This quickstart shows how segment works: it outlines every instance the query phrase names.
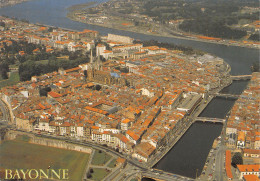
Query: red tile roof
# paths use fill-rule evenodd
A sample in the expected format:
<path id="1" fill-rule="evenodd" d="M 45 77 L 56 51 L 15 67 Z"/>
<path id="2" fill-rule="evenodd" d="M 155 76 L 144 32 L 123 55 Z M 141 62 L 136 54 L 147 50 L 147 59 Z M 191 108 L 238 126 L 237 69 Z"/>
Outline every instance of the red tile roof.
<path id="1" fill-rule="evenodd" d="M 58 93 L 51 91 L 47 93 L 53 98 L 63 97 L 62 96 L 62 95 Z"/>
<path id="2" fill-rule="evenodd" d="M 245 180 L 246 181 L 259 181 L 260 180 L 257 175 L 245 175 L 243 176 Z"/>
<path id="3" fill-rule="evenodd" d="M 231 151 L 230 150 L 226 150 L 226 160 L 225 165 L 227 177 L 232 179 L 233 177 L 231 170 Z"/>

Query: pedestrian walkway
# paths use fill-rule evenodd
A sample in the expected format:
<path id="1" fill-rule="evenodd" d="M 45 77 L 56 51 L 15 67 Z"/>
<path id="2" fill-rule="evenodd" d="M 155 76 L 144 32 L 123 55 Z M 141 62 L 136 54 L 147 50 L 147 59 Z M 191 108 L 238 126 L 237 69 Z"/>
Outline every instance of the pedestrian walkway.
<path id="1" fill-rule="evenodd" d="M 95 151 L 93 148 L 92 151 L 90 155 L 88 163 L 85 169 L 85 173 L 83 177 L 85 181 L 86 179 L 87 181 L 87 173 L 91 164 L 92 159 L 94 155 Z"/>
<path id="2" fill-rule="evenodd" d="M 101 180 L 106 180 L 112 176 L 113 177 L 117 175 L 118 174 L 118 170 L 120 170 L 121 165 L 119 165 L 113 168 L 109 167 L 109 165 L 115 158 L 116 160 L 116 157 L 111 155 L 111 158 L 103 165 L 95 165 L 93 164 L 93 160 L 94 156 L 97 151 L 98 150 L 93 149 L 91 154 L 90 155 L 88 162 L 88 163 L 85 169 L 84 180 L 92 180 L 88 178 L 87 179 L 87 175 L 89 171 L 91 168 L 94 169 L 104 169 L 110 172 L 106 177 Z"/>

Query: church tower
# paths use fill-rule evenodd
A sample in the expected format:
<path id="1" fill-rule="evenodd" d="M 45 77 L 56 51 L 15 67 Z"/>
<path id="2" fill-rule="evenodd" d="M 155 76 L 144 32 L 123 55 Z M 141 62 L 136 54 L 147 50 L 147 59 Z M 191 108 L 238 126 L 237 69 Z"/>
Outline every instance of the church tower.
<path id="1" fill-rule="evenodd" d="M 103 70 L 102 66 L 102 62 L 100 58 L 100 56 L 98 56 L 95 62 L 95 66 L 94 66 L 96 70 Z"/>
<path id="2" fill-rule="evenodd" d="M 91 48 L 90 61 L 89 65 L 88 63 L 87 74 L 89 76 L 87 76 L 89 80 L 93 80 L 94 76 L 94 68 L 93 57 L 93 53 Z"/>

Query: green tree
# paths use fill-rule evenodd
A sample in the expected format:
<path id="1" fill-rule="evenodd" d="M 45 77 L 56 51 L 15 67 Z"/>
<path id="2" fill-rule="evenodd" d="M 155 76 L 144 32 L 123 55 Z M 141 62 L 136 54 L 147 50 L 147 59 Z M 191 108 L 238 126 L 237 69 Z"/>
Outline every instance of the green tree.
<path id="1" fill-rule="evenodd" d="M 53 32 L 53 28 L 51 27 L 49 27 L 48 30 L 48 32 Z"/>
<path id="2" fill-rule="evenodd" d="M 254 72 L 260 72 L 260 63 L 258 60 L 256 63 L 255 61 L 251 67 L 251 71 Z"/>
<path id="3" fill-rule="evenodd" d="M 1 70 L 1 75 L 2 79 L 8 79 L 7 71 L 5 70 Z"/>
<path id="4" fill-rule="evenodd" d="M 88 171 L 87 176 L 88 179 L 92 178 L 91 172 L 90 174 Z"/>
<path id="5" fill-rule="evenodd" d="M 237 152 L 233 155 L 231 165 L 236 168 L 237 168 L 237 165 L 239 165 L 243 164 L 243 160 L 242 155 L 240 152 Z"/>
<path id="6" fill-rule="evenodd" d="M 0 22 L 0 26 L 5 27 L 5 23 L 4 22 Z"/>
<path id="7" fill-rule="evenodd" d="M 88 172 L 93 173 L 94 172 L 93 168 L 90 168 L 90 171 Z"/>
<path id="8" fill-rule="evenodd" d="M 260 41 L 260 35 L 258 33 L 250 35 L 251 36 L 247 39 L 255 41 Z"/>

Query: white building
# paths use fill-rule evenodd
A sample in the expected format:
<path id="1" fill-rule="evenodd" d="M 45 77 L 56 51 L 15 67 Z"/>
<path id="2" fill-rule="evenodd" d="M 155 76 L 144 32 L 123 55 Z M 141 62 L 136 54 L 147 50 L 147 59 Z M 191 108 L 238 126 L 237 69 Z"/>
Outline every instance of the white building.
<path id="1" fill-rule="evenodd" d="M 135 50 L 140 51 L 143 46 L 142 44 L 130 44 L 132 45 L 128 45 L 116 46 L 112 48 L 113 52 L 115 50 L 121 50 L 119 51 L 125 52 L 129 50 Z"/>
<path id="2" fill-rule="evenodd" d="M 125 120 L 121 121 L 121 130 L 127 131 L 130 126 L 131 121 L 128 119 L 123 119 Z"/>
<path id="3" fill-rule="evenodd" d="M 49 119 L 40 119 L 39 121 L 38 130 L 49 132 Z"/>
<path id="4" fill-rule="evenodd" d="M 83 137 L 84 135 L 84 131 L 83 124 L 79 123 L 81 124 L 78 124 L 76 128 L 77 128 L 77 136 L 79 137 Z"/>
<path id="5" fill-rule="evenodd" d="M 155 95 L 154 92 L 154 91 L 146 89 L 147 88 L 142 88 L 141 91 L 142 95 L 145 95 L 149 97 L 153 97 Z"/>
<path id="6" fill-rule="evenodd" d="M 99 55 L 104 54 L 102 53 L 106 50 L 106 46 L 102 44 L 98 44 L 96 47 L 96 56 L 101 56 Z"/>

